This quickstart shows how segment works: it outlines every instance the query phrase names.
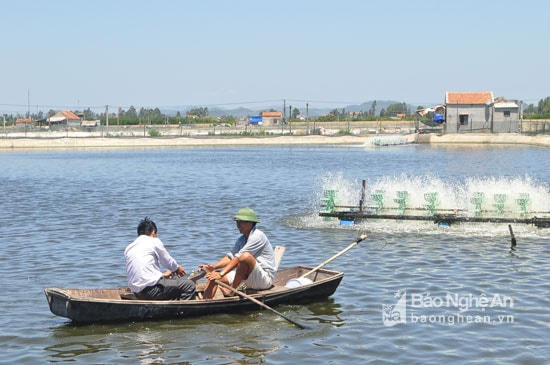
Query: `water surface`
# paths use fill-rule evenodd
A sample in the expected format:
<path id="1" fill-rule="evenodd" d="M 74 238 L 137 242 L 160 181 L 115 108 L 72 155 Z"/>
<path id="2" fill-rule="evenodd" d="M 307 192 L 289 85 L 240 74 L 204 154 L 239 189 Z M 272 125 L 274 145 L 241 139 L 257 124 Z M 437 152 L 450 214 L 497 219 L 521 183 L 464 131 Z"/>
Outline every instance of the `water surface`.
<path id="1" fill-rule="evenodd" d="M 547 339 L 549 328 L 549 230 L 526 225 L 513 225 L 519 246 L 511 251 L 508 225 L 466 224 L 443 228 L 430 222 L 372 221 L 349 227 L 317 217 L 323 189 L 338 189 L 342 203 L 357 203 L 362 179 L 372 188 L 383 186 L 389 194 L 406 187 L 412 196 L 427 186 L 440 192 L 445 204 L 458 204 L 468 192 L 483 187 L 488 194 L 506 189 L 511 205 L 519 192 L 530 192 L 535 209 L 548 209 L 550 170 L 547 148 L 528 147 L 407 145 L 377 148 L 364 146 L 248 147 L 113 150 L 5 151 L 0 154 L 2 244 L 0 248 L 0 278 L 4 292 L 0 300 L 0 338 L 4 346 L 0 362 L 28 364 L 66 362 L 114 364 L 129 363 L 255 364 L 320 363 L 454 363 L 545 364 L 550 355 Z M 169 321 L 79 326 L 50 313 L 42 290 L 46 287 L 125 287 L 123 250 L 134 238 L 138 220 L 150 215 L 159 225 L 159 235 L 174 256 L 189 271 L 201 263 L 214 261 L 231 246 L 238 233 L 231 217 L 240 207 L 254 207 L 261 219 L 260 225 L 274 244 L 287 246 L 281 266 L 317 265 L 352 243 L 360 229 L 367 231 L 368 239 L 327 266 L 346 274 L 334 297 L 308 305 L 276 307 L 284 314 L 311 326 L 311 330 L 299 330 L 267 310 Z M 407 301 L 405 323 L 393 322 L 384 316 L 384 309 L 396 311 L 403 293 Z M 465 310 L 440 304 L 448 294 L 476 303 Z M 480 298 L 512 298 L 505 305 L 481 306 Z M 490 322 L 448 322 L 462 317 L 490 317 Z M 413 299 L 423 298 L 425 305 L 413 305 Z"/>

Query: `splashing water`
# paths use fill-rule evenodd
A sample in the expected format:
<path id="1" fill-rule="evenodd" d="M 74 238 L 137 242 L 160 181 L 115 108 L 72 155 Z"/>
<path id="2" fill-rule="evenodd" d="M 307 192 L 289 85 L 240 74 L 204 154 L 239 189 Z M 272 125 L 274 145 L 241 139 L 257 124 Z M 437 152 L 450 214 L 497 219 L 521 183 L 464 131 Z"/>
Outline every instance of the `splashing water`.
<path id="1" fill-rule="evenodd" d="M 398 145 L 407 144 L 411 143 L 407 137 L 403 136 L 398 136 L 400 135 L 395 136 L 383 136 L 369 137 L 364 143 L 363 147 L 370 146 L 383 146 Z"/>
<path id="2" fill-rule="evenodd" d="M 525 207 L 527 214 L 550 213 L 550 197 L 548 187 L 527 176 L 523 178 L 518 177 L 514 178 L 468 178 L 461 182 L 444 181 L 434 176 L 412 176 L 403 175 L 381 178 L 373 182 L 367 182 L 365 192 L 365 202 L 367 207 L 376 207 L 379 202 L 379 195 L 383 196 L 382 204 L 385 209 L 401 209 L 402 199 L 406 199 L 406 210 L 425 210 L 430 203 L 437 204 L 435 210 L 454 212 L 461 211 L 468 215 L 475 210 L 474 198 L 480 194 L 484 197 L 481 206 L 482 210 L 488 212 L 495 212 L 495 205 L 502 204 L 505 212 L 512 214 L 521 213 L 522 204 L 518 200 L 528 201 Z M 357 206 L 361 196 L 361 184 L 356 181 L 348 181 L 340 175 L 329 174 L 323 179 L 322 190 L 328 189 L 336 191 L 337 206 Z"/>
<path id="3" fill-rule="evenodd" d="M 414 215 L 455 214 L 474 216 L 497 217 L 502 216 L 523 218 L 550 216 L 550 196 L 548 184 L 536 181 L 529 176 L 521 177 L 470 177 L 460 181 L 445 181 L 435 176 L 414 176 L 404 175 L 383 177 L 374 181 L 367 181 L 363 194 L 360 181 L 351 181 L 343 177 L 341 173 L 329 173 L 320 179 L 320 185 L 314 196 L 312 210 L 317 217 L 310 216 L 302 222 L 301 226 L 329 227 L 338 226 L 338 222 L 328 220 L 318 216 L 319 211 L 323 208 L 323 197 L 326 190 L 335 191 L 335 205 L 337 210 L 347 210 L 358 207 L 360 199 L 364 197 L 364 209 L 377 213 Z M 437 231 L 437 226 L 429 222 L 399 221 L 392 221 L 391 225 L 393 230 L 420 231 L 425 232 L 427 225 Z M 487 230 L 488 224 L 470 224 L 468 229 L 477 233 L 490 234 Z M 380 222 L 369 220 L 368 226 L 375 229 L 378 223 L 380 230 L 388 230 L 388 221 Z M 455 225 L 453 229 L 462 231 L 466 225 Z"/>
<path id="4" fill-rule="evenodd" d="M 508 212 L 521 213 L 522 204 L 520 202 L 521 198 L 529 204 L 526 204 L 524 213 L 528 215 L 534 215 L 542 213 L 548 213 L 550 210 L 550 197 L 548 187 L 537 183 L 531 178 L 527 176 L 523 178 L 504 178 L 466 179 L 464 186 L 464 191 L 469 196 L 476 192 L 484 193 L 485 199 L 485 204 L 481 209 L 492 210 L 491 205 L 496 205 L 503 204 L 503 210 Z M 471 205 L 467 208 L 472 209 Z"/>

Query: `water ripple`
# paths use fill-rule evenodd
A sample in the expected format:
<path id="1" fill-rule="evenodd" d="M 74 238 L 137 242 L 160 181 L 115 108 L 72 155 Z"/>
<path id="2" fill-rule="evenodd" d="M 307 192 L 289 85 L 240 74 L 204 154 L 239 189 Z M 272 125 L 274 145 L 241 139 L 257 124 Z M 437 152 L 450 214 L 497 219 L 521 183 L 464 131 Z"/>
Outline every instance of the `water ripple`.
<path id="1" fill-rule="evenodd" d="M 111 364 L 132 363 L 274 364 L 363 363 L 454 363 L 545 364 L 550 356 L 550 347 L 546 342 L 550 320 L 549 231 L 529 226 L 514 226 L 519 246 L 511 251 L 508 227 L 499 225 L 457 225 L 445 229 L 431 223 L 379 221 L 348 227 L 318 217 L 319 198 L 328 175 L 355 200 L 356 182 L 365 178 L 393 183 L 405 172 L 413 183 L 438 172 L 436 181 L 495 182 L 514 180 L 531 187 L 534 180 L 550 181 L 545 149 L 485 147 L 481 149 L 410 146 L 382 150 L 345 147 L 220 148 L 100 151 L 13 152 L 0 155 L 3 190 L 0 200 L 2 226 L 7 229 L 0 250 L 0 283 L 5 290 L 0 300 L 1 340 L 4 346 L 0 362 L 35 363 L 68 361 Z M 316 265 L 348 246 L 362 229 L 368 233 L 367 239 L 326 267 L 346 272 L 342 283 L 333 297 L 312 304 L 277 307 L 280 312 L 312 328 L 302 332 L 269 310 L 168 321 L 104 325 L 77 326 L 50 313 L 42 290 L 46 287 L 117 287 L 125 285 L 123 249 L 135 237 L 137 221 L 145 216 L 153 217 L 159 225 L 159 235 L 175 258 L 190 271 L 199 264 L 218 259 L 236 239 L 237 231 L 231 215 L 242 206 L 255 207 L 261 219 L 260 227 L 268 234 L 273 244 L 285 245 L 287 249 L 281 266 Z M 384 322 L 384 309 L 395 309 L 403 293 L 407 301 L 407 323 Z M 462 308 L 432 305 L 448 295 L 462 299 Z M 508 299 L 504 306 L 478 307 L 483 298 Z M 458 320 L 467 316 L 491 316 L 491 322 L 479 323 Z M 413 300 L 432 300 L 431 306 L 414 305 Z M 471 174 L 464 161 L 476 162 Z"/>

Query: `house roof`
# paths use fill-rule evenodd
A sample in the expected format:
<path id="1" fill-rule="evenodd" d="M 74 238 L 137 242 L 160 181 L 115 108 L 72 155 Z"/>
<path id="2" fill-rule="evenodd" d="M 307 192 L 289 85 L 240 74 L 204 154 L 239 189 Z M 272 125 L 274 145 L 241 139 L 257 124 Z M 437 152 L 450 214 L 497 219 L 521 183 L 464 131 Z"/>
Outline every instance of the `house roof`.
<path id="1" fill-rule="evenodd" d="M 72 112 L 68 110 L 63 110 L 58 112 L 54 115 L 49 118 L 48 119 L 53 122 L 57 122 L 65 120 L 80 120 L 80 118 Z"/>
<path id="2" fill-rule="evenodd" d="M 282 113 L 280 112 L 264 112 L 266 111 L 262 112 L 262 117 L 282 117 Z"/>
<path id="3" fill-rule="evenodd" d="M 514 102 L 496 102 L 494 105 L 495 108 L 504 108 L 508 109 L 519 108 L 519 106 Z"/>
<path id="4" fill-rule="evenodd" d="M 82 126 L 85 127 L 94 127 L 100 125 L 100 121 L 98 120 L 83 120 L 81 123 Z"/>
<path id="5" fill-rule="evenodd" d="M 483 92 L 446 92 L 446 104 L 489 104 L 494 102 L 493 93 L 489 91 Z"/>

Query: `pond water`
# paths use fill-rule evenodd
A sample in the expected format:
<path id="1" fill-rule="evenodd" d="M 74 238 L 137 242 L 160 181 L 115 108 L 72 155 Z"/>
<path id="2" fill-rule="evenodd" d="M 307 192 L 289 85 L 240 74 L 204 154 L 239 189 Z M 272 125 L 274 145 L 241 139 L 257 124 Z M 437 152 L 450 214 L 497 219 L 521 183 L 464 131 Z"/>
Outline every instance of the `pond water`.
<path id="1" fill-rule="evenodd" d="M 496 210 L 493 194 L 507 195 L 506 215 L 521 213 L 517 198 L 528 193 L 530 201 L 524 213 L 529 216 L 549 211 L 550 160 L 547 147 L 401 145 L 384 147 L 362 146 L 300 146 L 85 150 L 2 151 L 0 157 L 2 244 L 0 248 L 0 278 L 4 292 L 0 299 L 0 340 L 4 344 L 0 362 L 24 364 L 67 362 L 103 364 L 176 364 L 399 363 L 452 363 L 545 364 L 550 357 L 549 333 L 550 229 L 513 224 L 518 247 L 511 249 L 508 224 L 468 223 L 443 228 L 429 221 L 369 221 L 347 226 L 318 217 L 324 190 L 336 190 L 340 205 L 358 205 L 362 180 L 366 180 L 368 205 L 374 205 L 373 191 L 384 190 L 386 208 L 395 209 L 396 191 L 409 191 L 409 208 L 425 207 L 424 194 L 437 192 L 441 208 L 475 211 L 472 194 L 483 191 L 487 210 Z M 171 253 L 190 273 L 197 265 L 218 259 L 232 244 L 238 233 L 231 217 L 240 207 L 254 207 L 261 220 L 259 226 L 275 245 L 287 246 L 281 266 L 317 265 L 349 245 L 364 230 L 368 239 L 326 266 L 346 274 L 336 293 L 329 299 L 305 305 L 276 307 L 283 314 L 311 327 L 301 331 L 268 310 L 167 321 L 77 326 L 51 313 L 42 290 L 47 287 L 125 287 L 123 249 L 134 239 L 137 222 L 147 215 L 157 222 L 160 237 Z"/>

